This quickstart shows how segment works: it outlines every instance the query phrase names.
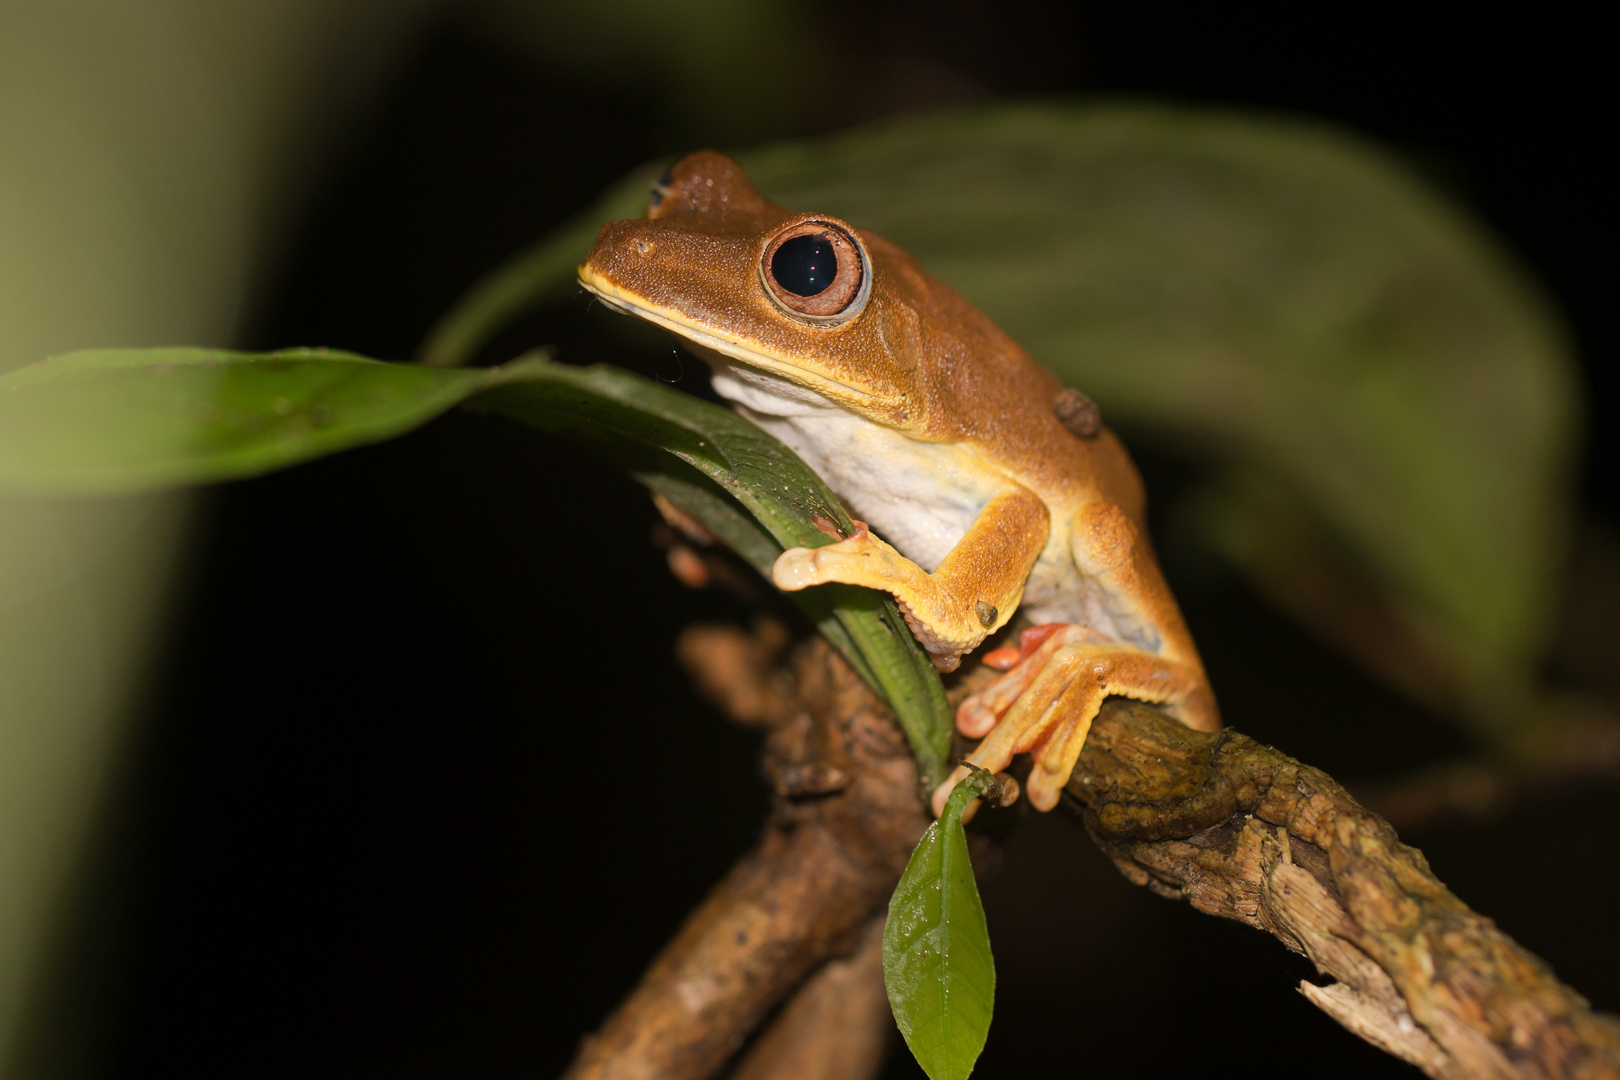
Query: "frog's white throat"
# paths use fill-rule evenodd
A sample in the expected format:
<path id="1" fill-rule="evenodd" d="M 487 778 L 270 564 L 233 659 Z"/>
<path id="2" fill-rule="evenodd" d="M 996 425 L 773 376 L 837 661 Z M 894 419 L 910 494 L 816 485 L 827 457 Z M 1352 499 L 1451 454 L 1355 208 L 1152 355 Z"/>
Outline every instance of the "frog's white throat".
<path id="1" fill-rule="evenodd" d="M 829 485 L 857 518 L 865 521 L 898 550 L 931 573 L 940 564 L 995 493 L 995 482 L 981 469 L 961 467 L 965 448 L 956 445 L 924 443 L 868 420 L 808 388 L 772 374 L 710 354 L 713 386 L 718 394 L 734 404 L 739 412 L 788 446 Z"/>
<path id="2" fill-rule="evenodd" d="M 711 382 L 717 394 L 751 413 L 763 416 L 785 417 L 834 410 L 847 415 L 847 411 L 825 396 L 809 388 L 772 373 L 734 362 L 704 349 L 704 358 L 711 365 Z"/>

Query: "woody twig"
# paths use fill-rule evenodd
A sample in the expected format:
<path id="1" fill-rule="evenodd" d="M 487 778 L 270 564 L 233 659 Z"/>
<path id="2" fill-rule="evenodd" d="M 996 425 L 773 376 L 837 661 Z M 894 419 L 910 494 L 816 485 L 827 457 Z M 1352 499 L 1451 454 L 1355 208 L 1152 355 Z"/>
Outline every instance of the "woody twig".
<path id="1" fill-rule="evenodd" d="M 796 649 L 783 670 L 770 663 L 786 638 L 770 624 L 756 637 L 718 628 L 695 628 L 683 636 L 679 652 L 702 686 L 746 724 L 767 726 L 766 769 L 774 790 L 774 809 L 763 839 L 694 912 L 631 994 L 585 1044 L 567 1074 L 570 1080 L 697 1080 L 717 1074 L 789 992 L 799 991 L 742 1064 L 752 1080 L 786 1077 L 856 1080 L 880 1061 L 890 1024 L 879 970 L 871 963 L 869 922 L 883 906 L 929 820 L 916 795 L 916 771 L 903 738 L 884 707 L 819 638 Z M 815 1062 L 791 1051 L 828 1042 L 819 1034 L 829 1028 L 858 1038 L 843 1056 L 822 1045 Z M 853 991 L 858 1001 L 829 1001 L 838 990 Z"/>
<path id="2" fill-rule="evenodd" d="M 1104 706 L 1064 798 L 1127 879 L 1207 912 L 1264 930 L 1310 958 L 1328 982 L 1301 984 L 1301 993 L 1348 1030 L 1437 1078 L 1620 1078 L 1620 1020 L 1594 1012 L 1542 962 L 1449 892 L 1384 820 L 1359 805 L 1331 777 L 1235 732 L 1194 733 L 1146 706 L 1114 699 Z M 696 627 L 683 637 L 680 654 L 702 687 L 748 722 L 768 724 L 767 770 L 776 788 L 776 809 L 763 842 L 704 903 L 575 1062 L 569 1077 L 700 1080 L 728 1067 L 745 1080 L 815 1080 L 873 1075 L 881 1058 L 888 1021 L 875 982 L 872 926 L 925 823 L 903 742 L 882 708 L 837 655 L 818 639 L 794 647 L 785 666 L 774 663 L 782 636 Z M 762 1034 L 738 1057 L 749 1037 L 791 995 Z M 855 1049 L 841 1058 L 830 1049 L 842 1039 Z"/>
<path id="3" fill-rule="evenodd" d="M 1620 1077 L 1620 1021 L 1594 1012 L 1542 962 L 1449 892 L 1431 872 L 1421 852 L 1401 843 L 1388 823 L 1359 805 L 1329 776 L 1230 730 L 1212 735 L 1189 731 L 1144 705 L 1115 701 L 1104 710 L 1067 791 L 1095 840 L 1130 880 L 1214 914 L 1266 930 L 1311 959 L 1330 984 L 1300 986 L 1307 998 L 1352 1032 L 1437 1078 Z"/>

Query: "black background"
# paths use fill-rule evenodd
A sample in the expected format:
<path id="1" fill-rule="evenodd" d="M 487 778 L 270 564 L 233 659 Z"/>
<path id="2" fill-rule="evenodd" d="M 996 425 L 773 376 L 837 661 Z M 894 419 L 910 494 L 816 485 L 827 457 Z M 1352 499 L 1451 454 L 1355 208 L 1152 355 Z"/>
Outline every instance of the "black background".
<path id="1" fill-rule="evenodd" d="M 709 886 L 756 837 L 766 804 L 753 737 L 697 699 L 670 656 L 674 633 L 693 619 L 746 619 L 735 601 L 679 587 L 648 538 L 655 517 L 640 489 L 589 459 L 493 418 L 455 414 L 401 440 L 215 491 L 187 561 L 186 604 L 172 631 L 138 752 L 108 837 L 119 916 L 103 920 L 113 966 L 93 1056 L 106 1076 L 554 1076 Z M 1584 497 L 1599 520 L 1617 521 L 1608 417 L 1615 408 L 1610 61 L 1595 21 L 1571 4 L 1517 15 L 1400 5 L 1277 10 L 1241 5 L 837 2 L 822 5 L 818 71 L 842 88 L 796 130 L 829 129 L 896 109 L 1000 94 L 1069 93 L 1144 95 L 1324 115 L 1391 143 L 1485 217 L 1552 290 L 1574 329 L 1593 405 Z M 323 344 L 401 359 L 476 276 L 579 209 L 631 165 L 686 150 L 636 90 L 560 78 L 447 22 L 423 39 L 405 74 L 303 219 L 245 345 Z M 1246 1075 L 1417 1076 L 1340 1031 L 1293 990 L 1310 968 L 1269 939 L 1127 886 L 1070 822 L 1057 815 L 1025 823 L 985 892 L 1000 973 L 998 1016 L 977 1076 L 1166 1075 L 1241 1069 Z M 1347 780 L 1393 775 L 1466 748 L 1460 736 L 1369 682 L 1254 600 L 1237 580 L 1170 568 L 1231 723 Z M 1605 918 L 1619 885 L 1620 795 L 1588 792 L 1535 801 L 1486 826 L 1433 827 L 1412 836 L 1445 881 L 1607 1010 L 1620 1010 L 1620 939 Z M 567 360 L 656 365 L 667 352 L 627 352 L 603 313 L 572 302 L 531 320 L 498 351 L 556 340 Z M 1145 458 L 1144 473 L 1161 505 L 1198 464 Z M 888 1075 L 915 1073 L 902 1051 Z"/>

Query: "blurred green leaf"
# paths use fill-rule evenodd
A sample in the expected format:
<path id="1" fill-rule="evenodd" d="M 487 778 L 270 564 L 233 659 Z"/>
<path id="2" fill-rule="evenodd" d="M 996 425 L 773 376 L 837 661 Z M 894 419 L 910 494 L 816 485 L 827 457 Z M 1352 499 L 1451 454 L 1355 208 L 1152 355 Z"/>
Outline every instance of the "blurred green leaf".
<path id="1" fill-rule="evenodd" d="M 254 475 L 403 433 L 477 394 L 477 405 L 588 445 L 612 458 L 694 516 L 768 578 L 776 556 L 788 546 L 819 546 L 832 541 L 816 521 L 850 534 L 854 527 L 836 497 L 788 448 L 731 411 L 630 373 L 606 367 L 572 368 L 533 355 L 494 369 L 445 369 L 384 363 L 349 354 L 319 351 L 243 354 L 193 348 L 75 352 L 0 377 L 0 485 L 39 493 L 78 494 L 142 491 Z M 806 590 L 791 596 L 894 709 L 917 757 L 921 781 L 930 786 L 941 780 L 950 738 L 950 715 L 937 674 L 886 595 L 839 585 Z"/>
<path id="2" fill-rule="evenodd" d="M 781 144 L 738 154 L 763 193 L 787 207 L 832 213 L 892 238 L 989 314 L 1043 363 L 1099 401 L 1109 422 L 1254 474 L 1275 494 L 1265 502 L 1234 503 L 1214 528 L 1228 536 L 1266 531 L 1285 499 L 1331 541 L 1283 567 L 1242 562 L 1264 546 L 1221 545 L 1276 592 L 1308 594 L 1320 560 L 1346 554 L 1400 620 L 1404 634 L 1449 672 L 1461 704 L 1488 737 L 1504 740 L 1533 683 L 1566 548 L 1578 410 L 1568 344 L 1540 292 L 1482 228 L 1384 152 L 1322 124 L 1163 107 L 1031 104 L 976 109 L 888 122 L 836 136 Z M 466 333 L 466 340 L 488 340 L 494 323 Z"/>
<path id="3" fill-rule="evenodd" d="M 954 788 L 939 819 L 931 823 L 912 854 L 890 901 L 883 937 L 883 966 L 886 990 L 895 1020 L 911 1051 L 931 1080 L 963 1080 L 970 1074 L 987 1038 L 994 1003 L 995 972 L 984 912 L 980 900 L 962 822 L 963 811 L 991 782 L 990 774 L 981 772 L 968 776 Z"/>
<path id="4" fill-rule="evenodd" d="M 27 492 L 106 494 L 154 490 L 263 473 L 362 444 L 390 438 L 422 424 L 475 392 L 523 375 L 527 361 L 497 369 L 447 371 L 380 362 L 345 353 L 307 350 L 254 354 L 187 348 L 83 351 L 53 358 L 0 377 L 0 486 Z"/>

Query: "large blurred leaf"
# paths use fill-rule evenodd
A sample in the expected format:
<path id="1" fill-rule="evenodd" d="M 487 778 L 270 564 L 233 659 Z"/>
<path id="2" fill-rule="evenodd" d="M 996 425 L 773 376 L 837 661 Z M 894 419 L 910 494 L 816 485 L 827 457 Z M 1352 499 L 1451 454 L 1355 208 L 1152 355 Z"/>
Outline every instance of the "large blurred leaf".
<path id="1" fill-rule="evenodd" d="M 797 206 L 824 208 L 891 236 L 977 303 L 1045 363 L 1096 398 L 1114 421 L 1196 437 L 1279 481 L 1376 573 L 1393 600 L 1457 668 L 1476 713 L 1517 708 L 1543 642 L 1567 525 L 1568 466 L 1575 409 L 1567 348 L 1540 295 L 1484 232 L 1385 155 L 1352 138 L 1317 125 L 1147 108 L 1075 109 L 1002 109 L 868 130 L 813 148 L 787 146 L 745 158 L 772 196 Z"/>
<path id="2" fill-rule="evenodd" d="M 589 445 L 620 462 L 644 482 L 702 521 L 768 578 L 774 558 L 789 546 L 819 546 L 832 542 L 823 525 L 849 535 L 854 527 L 837 498 L 787 447 L 731 411 L 627 372 L 605 367 L 576 369 L 531 356 L 494 369 L 445 369 L 384 363 L 349 354 L 314 351 L 250 354 L 193 349 L 107 350 L 70 354 L 0 377 L 0 485 L 43 493 L 109 493 L 153 490 L 265 472 L 406 432 L 478 393 L 480 406 Z M 938 675 L 905 626 L 892 600 L 866 589 L 824 586 L 791 595 L 893 708 L 918 760 L 920 779 L 929 787 L 942 779 L 951 721 Z"/>
<path id="3" fill-rule="evenodd" d="M 986 311 L 1048 366 L 1098 400 L 1110 422 L 1212 453 L 1258 477 L 1271 498 L 1222 504 L 1227 519 L 1209 526 L 1226 537 L 1267 531 L 1285 502 L 1358 564 L 1418 647 L 1434 653 L 1459 686 L 1464 708 L 1491 731 L 1524 702 L 1546 630 L 1566 533 L 1568 472 L 1577 413 L 1567 347 L 1540 294 L 1485 231 L 1392 159 L 1365 143 L 1321 125 L 1161 107 L 1023 105 L 910 119 L 739 154 L 762 191 L 788 207 L 829 212 L 891 237 Z M 1329 547 L 1283 564 L 1249 565 L 1275 592 L 1293 589 L 1289 566 L 1311 567 Z M 1240 561 L 1265 546 L 1223 544 Z M 462 323 L 463 344 L 487 339 L 495 323 L 474 334 Z"/>

